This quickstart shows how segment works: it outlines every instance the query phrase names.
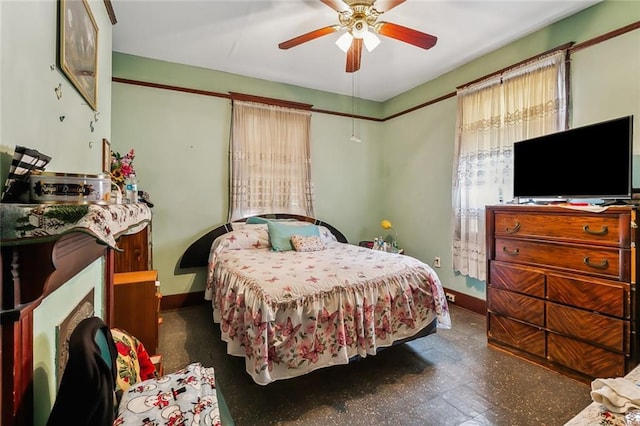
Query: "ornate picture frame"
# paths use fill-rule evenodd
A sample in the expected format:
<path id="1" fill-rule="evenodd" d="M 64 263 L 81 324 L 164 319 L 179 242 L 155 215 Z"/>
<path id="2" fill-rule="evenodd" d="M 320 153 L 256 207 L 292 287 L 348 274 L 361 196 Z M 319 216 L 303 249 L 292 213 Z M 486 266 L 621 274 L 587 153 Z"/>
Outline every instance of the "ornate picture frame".
<path id="1" fill-rule="evenodd" d="M 97 110 L 97 79 L 98 39 L 98 27 L 94 18 L 87 0 L 59 0 L 59 29 L 58 33 L 59 39 L 59 66 L 68 79 L 93 110 Z"/>
<path id="2" fill-rule="evenodd" d="M 70 337 L 78 324 L 83 320 L 95 315 L 95 289 L 92 288 L 73 309 L 62 322 L 56 326 L 56 371 L 57 383 L 59 387 L 69 356 L 69 343 Z"/>

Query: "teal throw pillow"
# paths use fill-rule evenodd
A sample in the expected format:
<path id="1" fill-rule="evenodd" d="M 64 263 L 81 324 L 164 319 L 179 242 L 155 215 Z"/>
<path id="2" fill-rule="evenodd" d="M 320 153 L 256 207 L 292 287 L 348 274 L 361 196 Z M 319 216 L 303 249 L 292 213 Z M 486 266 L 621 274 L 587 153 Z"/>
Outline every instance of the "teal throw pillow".
<path id="1" fill-rule="evenodd" d="M 276 219 L 270 219 L 264 218 L 262 217 L 254 216 L 246 219 L 245 223 L 248 224 L 265 224 L 269 222 L 294 222 L 297 220 L 292 218 Z"/>
<path id="2" fill-rule="evenodd" d="M 245 223 L 248 224 L 265 224 L 269 222 L 269 220 L 265 218 L 254 216 L 255 217 L 251 217 L 247 218 Z"/>
<path id="3" fill-rule="evenodd" d="M 272 248 L 275 251 L 288 251 L 294 249 L 290 240 L 293 235 L 308 236 L 318 236 L 320 235 L 318 227 L 315 225 L 293 225 L 280 222 L 275 222 L 267 221 L 268 227 L 269 237 Z"/>

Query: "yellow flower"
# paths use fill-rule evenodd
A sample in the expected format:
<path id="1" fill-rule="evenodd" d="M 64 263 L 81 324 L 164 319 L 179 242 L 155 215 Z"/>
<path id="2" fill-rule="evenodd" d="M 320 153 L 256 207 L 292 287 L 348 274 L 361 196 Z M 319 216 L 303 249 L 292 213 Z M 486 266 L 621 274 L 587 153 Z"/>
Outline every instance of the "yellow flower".
<path id="1" fill-rule="evenodd" d="M 384 229 L 392 229 L 392 223 L 388 220 L 384 219 L 386 220 L 382 220 L 380 226 Z"/>

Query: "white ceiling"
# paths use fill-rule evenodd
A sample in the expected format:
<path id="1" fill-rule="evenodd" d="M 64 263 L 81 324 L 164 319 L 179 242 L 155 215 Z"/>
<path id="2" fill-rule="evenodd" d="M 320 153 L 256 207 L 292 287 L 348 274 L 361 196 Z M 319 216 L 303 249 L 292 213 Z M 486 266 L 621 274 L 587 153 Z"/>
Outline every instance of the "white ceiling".
<path id="1" fill-rule="evenodd" d="M 343 31 L 321 37 L 288 50 L 279 50 L 279 43 L 315 29 L 338 23 L 337 12 L 317 0 L 111 0 L 118 21 L 113 30 L 113 51 L 222 71 L 346 95 L 352 95 L 352 74 L 345 72 L 346 55 L 334 44 Z M 361 69 L 353 74 L 354 96 L 377 101 L 383 101 L 417 86 L 543 27 L 595 4 L 600 0 L 509 0 L 497 1 L 475 0 L 408 0 L 380 16 L 380 20 L 395 23 L 437 36 L 439 41 L 432 49 L 424 50 L 391 38 L 380 36 L 382 43 L 372 53 L 363 48 Z"/>

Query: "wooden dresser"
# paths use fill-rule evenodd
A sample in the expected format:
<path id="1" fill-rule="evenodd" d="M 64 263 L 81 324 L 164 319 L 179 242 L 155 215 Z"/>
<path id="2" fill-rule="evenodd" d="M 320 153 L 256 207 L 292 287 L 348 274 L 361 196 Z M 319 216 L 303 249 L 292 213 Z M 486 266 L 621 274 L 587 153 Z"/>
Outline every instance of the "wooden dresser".
<path id="1" fill-rule="evenodd" d="M 585 209 L 553 206 L 500 205 L 487 207 L 487 335 L 489 344 L 586 382 L 598 377 L 622 377 L 638 364 L 637 318 L 638 297 L 636 292 L 637 262 L 636 242 L 637 238 L 636 209 L 630 206 L 614 206 L 600 212 Z"/>

